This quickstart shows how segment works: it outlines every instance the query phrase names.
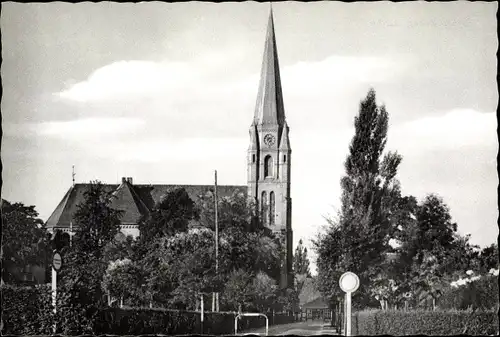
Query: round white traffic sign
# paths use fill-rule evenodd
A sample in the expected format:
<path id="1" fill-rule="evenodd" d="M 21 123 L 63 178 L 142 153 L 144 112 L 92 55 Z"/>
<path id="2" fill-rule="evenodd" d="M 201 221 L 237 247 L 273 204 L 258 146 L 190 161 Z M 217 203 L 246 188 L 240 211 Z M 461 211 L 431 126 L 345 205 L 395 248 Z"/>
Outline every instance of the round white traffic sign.
<path id="1" fill-rule="evenodd" d="M 60 269 L 62 265 L 62 258 L 60 254 L 59 253 L 55 253 L 53 256 L 53 260 L 52 263 L 53 267 L 56 271 L 60 270 Z"/>
<path id="2" fill-rule="evenodd" d="M 339 282 L 340 287 L 343 291 L 347 293 L 351 293 L 355 291 L 359 288 L 359 279 L 357 275 L 351 272 L 346 272 L 340 277 Z"/>

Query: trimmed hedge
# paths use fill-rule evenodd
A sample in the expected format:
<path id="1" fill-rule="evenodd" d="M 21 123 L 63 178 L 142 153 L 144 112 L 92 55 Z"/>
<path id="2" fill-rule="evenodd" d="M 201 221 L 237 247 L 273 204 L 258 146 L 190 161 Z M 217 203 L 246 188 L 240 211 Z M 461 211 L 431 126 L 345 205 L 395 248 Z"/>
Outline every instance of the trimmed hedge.
<path id="1" fill-rule="evenodd" d="M 2 294 L 2 317 L 4 324 L 2 334 L 7 335 L 36 335 L 51 334 L 54 320 L 50 285 L 42 285 L 34 287 L 30 286 L 25 286 L 21 287 L 10 285 L 2 285 L 0 289 Z"/>
<path id="2" fill-rule="evenodd" d="M 95 334 L 144 335 L 142 334 L 166 334 L 170 335 L 191 334 L 202 334 L 201 319 L 199 312 L 164 309 L 140 308 L 106 308 L 99 313 L 99 317 L 96 321 L 93 330 Z M 221 312 L 217 313 L 211 312 L 204 313 L 203 333 L 215 335 L 225 334 L 234 335 L 234 321 L 237 313 Z M 259 328 L 265 326 L 265 319 L 261 317 L 243 317 L 238 320 L 238 331 L 242 331 Z M 273 319 L 272 315 L 268 315 L 270 326 L 274 324 L 281 324 L 293 322 L 293 316 L 281 314 L 276 314 Z"/>
<path id="3" fill-rule="evenodd" d="M 458 335 L 462 334 L 473 335 L 496 335 L 499 331 L 499 323 L 497 311 L 391 311 L 371 310 L 369 311 L 354 312 L 352 320 L 352 331 L 353 335 Z"/>
<path id="4" fill-rule="evenodd" d="M 199 325 L 199 316 L 194 312 L 170 310 L 142 308 L 125 309 L 117 308 L 107 308 L 100 311 L 94 325 L 93 333 L 98 335 L 103 334 L 131 335 L 148 334 L 182 334 L 197 333 L 196 329 Z"/>
<path id="5" fill-rule="evenodd" d="M 47 335 L 52 333 L 54 321 L 57 320 L 58 331 L 64 328 L 63 333 L 81 335 L 81 331 L 87 331 L 97 335 L 107 334 L 120 335 L 134 335 L 157 334 L 177 335 L 184 334 L 201 334 L 201 318 L 199 312 L 148 308 L 92 308 L 96 315 L 85 320 L 77 317 L 74 312 L 75 308 L 58 307 L 58 315 L 54 317 L 52 304 L 50 284 L 36 287 L 21 287 L 6 285 L 1 287 L 2 295 L 2 314 L 4 325 L 3 334 L 12 335 Z M 236 313 L 221 312 L 217 313 L 205 312 L 204 316 L 203 333 L 215 335 L 224 334 L 234 335 L 234 321 Z M 238 331 L 259 328 L 265 326 L 265 319 L 261 317 L 243 317 L 238 320 Z M 269 325 L 289 323 L 293 321 L 294 317 L 286 314 L 273 314 L 268 313 Z M 64 319 L 74 317 L 77 319 L 70 322 Z"/>

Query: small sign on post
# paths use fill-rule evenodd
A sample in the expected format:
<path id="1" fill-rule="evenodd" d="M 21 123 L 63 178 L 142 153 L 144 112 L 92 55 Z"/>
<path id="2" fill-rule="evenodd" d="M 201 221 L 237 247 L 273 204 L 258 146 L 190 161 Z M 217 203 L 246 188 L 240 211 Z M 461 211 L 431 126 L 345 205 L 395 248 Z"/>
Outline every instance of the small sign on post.
<path id="1" fill-rule="evenodd" d="M 345 296 L 345 336 L 351 336 L 351 294 L 358 289 L 360 284 L 359 279 L 357 275 L 351 272 L 346 272 L 340 277 L 339 282 L 340 288 L 346 293 Z"/>
<path id="2" fill-rule="evenodd" d="M 53 311 L 55 315 L 57 311 L 56 307 L 57 301 L 56 303 L 57 295 L 57 273 L 60 269 L 62 266 L 62 259 L 61 255 L 57 252 L 55 252 L 53 256 L 52 263 L 52 290 L 52 297 Z M 56 331 L 56 326 L 54 322 L 54 334 Z"/>
<path id="3" fill-rule="evenodd" d="M 53 268 L 57 271 L 59 271 L 62 265 L 62 259 L 60 254 L 56 252 L 53 256 L 52 264 Z"/>

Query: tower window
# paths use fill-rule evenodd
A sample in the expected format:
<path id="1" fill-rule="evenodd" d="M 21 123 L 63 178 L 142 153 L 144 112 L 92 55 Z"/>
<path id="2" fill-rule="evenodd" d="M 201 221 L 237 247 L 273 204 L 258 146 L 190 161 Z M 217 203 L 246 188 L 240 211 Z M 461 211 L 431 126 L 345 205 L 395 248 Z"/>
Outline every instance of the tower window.
<path id="1" fill-rule="evenodd" d="M 269 207 L 269 223 L 271 226 L 275 224 L 275 196 L 274 192 L 270 192 L 269 199 L 270 204 Z"/>
<path id="2" fill-rule="evenodd" d="M 263 222 L 263 225 L 267 225 L 267 221 L 268 217 L 266 216 L 267 214 L 267 194 L 264 190 L 262 193 L 261 202 L 261 218 Z"/>
<path id="3" fill-rule="evenodd" d="M 284 163 L 286 163 L 287 157 L 288 156 L 284 155 L 283 158 Z"/>
<path id="4" fill-rule="evenodd" d="M 255 154 L 252 154 L 252 163 L 255 163 L 256 158 Z"/>
<path id="5" fill-rule="evenodd" d="M 271 177 L 273 174 L 272 169 L 273 164 L 272 157 L 269 155 L 268 154 L 265 158 L 264 163 L 264 177 Z"/>

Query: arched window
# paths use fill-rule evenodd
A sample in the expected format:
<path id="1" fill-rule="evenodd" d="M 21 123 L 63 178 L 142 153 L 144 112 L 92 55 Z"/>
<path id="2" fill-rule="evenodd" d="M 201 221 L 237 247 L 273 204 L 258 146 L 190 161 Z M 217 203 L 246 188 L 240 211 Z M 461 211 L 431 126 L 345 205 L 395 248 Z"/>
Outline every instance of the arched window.
<path id="1" fill-rule="evenodd" d="M 264 177 L 271 177 L 273 174 L 272 167 L 273 169 L 273 161 L 271 156 L 269 155 L 268 154 L 265 158 L 264 163 Z"/>
<path id="2" fill-rule="evenodd" d="M 275 196 L 274 192 L 270 192 L 269 199 L 270 199 L 269 202 L 270 203 L 269 208 L 269 223 L 271 226 L 274 225 L 275 221 Z"/>
<path id="3" fill-rule="evenodd" d="M 287 156 L 285 154 L 283 157 L 283 162 L 286 163 Z"/>
<path id="4" fill-rule="evenodd" d="M 252 154 L 252 163 L 255 163 L 256 158 L 255 154 Z"/>
<path id="5" fill-rule="evenodd" d="M 267 194 L 264 190 L 262 193 L 261 202 L 261 215 L 263 223 L 263 225 L 267 225 Z"/>

